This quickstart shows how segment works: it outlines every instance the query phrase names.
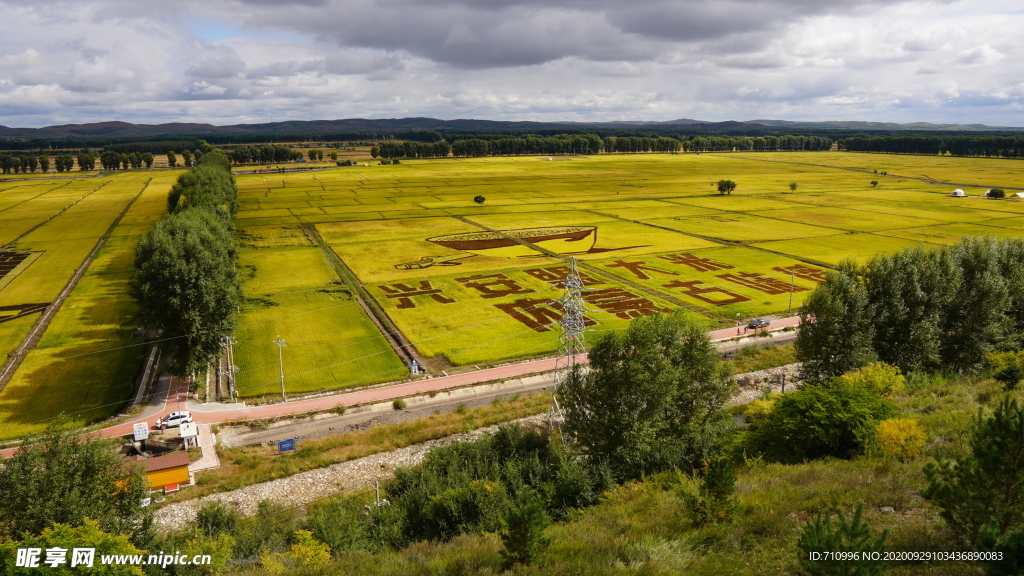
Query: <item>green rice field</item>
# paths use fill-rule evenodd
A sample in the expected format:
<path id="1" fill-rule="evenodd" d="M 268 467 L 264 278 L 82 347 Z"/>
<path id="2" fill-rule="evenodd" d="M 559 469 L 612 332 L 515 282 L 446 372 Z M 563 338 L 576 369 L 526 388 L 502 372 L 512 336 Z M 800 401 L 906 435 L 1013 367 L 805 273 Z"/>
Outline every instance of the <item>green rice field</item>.
<path id="1" fill-rule="evenodd" d="M 622 327 L 638 315 L 681 307 L 709 328 L 731 326 L 753 317 L 793 314 L 828 269 L 846 258 L 860 259 L 921 244 L 944 245 L 966 235 L 1024 235 L 1024 202 L 979 198 L 988 187 L 1024 187 L 1022 164 L 1016 160 L 831 153 L 666 154 L 411 160 L 395 165 L 360 165 L 311 173 L 238 175 L 242 208 L 235 219 L 245 303 L 238 311 L 235 352 L 238 392 L 243 398 L 273 400 L 281 396 L 277 336 L 288 342 L 282 353 L 287 394 L 296 395 L 401 379 L 409 370 L 373 320 L 395 327 L 421 357 L 441 366 L 490 365 L 557 352 L 560 286 L 569 256 L 577 258 L 586 286 L 590 337 Z M 0 439 L 40 430 L 44 420 L 64 411 L 86 424 L 116 413 L 137 371 L 144 346 L 131 336 L 135 309 L 127 291 L 135 242 L 165 211 L 165 195 L 178 173 L 136 171 L 93 179 L 0 181 L 0 247 L 17 254 L 0 284 L 0 351 L 13 351 L 40 316 L 5 308 L 51 301 L 120 212 L 146 186 L 59 313 L 42 340 L 0 396 Z M 738 182 L 734 194 L 719 196 L 714 184 L 724 177 Z M 953 187 L 965 188 L 968 198 L 949 198 Z"/>
<path id="2" fill-rule="evenodd" d="M 426 357 L 443 356 L 455 366 L 552 353 L 557 347 L 558 270 L 566 256 L 576 256 L 586 275 L 595 331 L 619 328 L 636 314 L 684 306 L 710 326 L 728 326 L 754 316 L 788 314 L 796 309 L 827 269 L 848 257 L 860 260 L 920 243 L 947 244 L 966 234 L 1016 235 L 1023 232 L 1024 203 L 948 196 L 952 187 L 911 178 L 947 179 L 986 185 L 988 177 L 1005 186 L 1020 181 L 1018 162 L 940 157 L 897 157 L 843 153 L 627 155 L 558 158 L 553 161 L 535 157 L 408 161 L 396 166 L 359 166 L 307 175 L 239 176 L 243 207 L 237 218 L 239 227 L 312 225 L 406 337 Z M 487 246 L 504 233 L 530 236 L 529 245 Z M 735 180 L 739 186 L 731 196 L 718 195 L 714 185 L 720 177 Z M 472 202 L 475 195 L 487 197 L 483 206 Z M 545 239 L 545 231 L 566 236 Z"/>

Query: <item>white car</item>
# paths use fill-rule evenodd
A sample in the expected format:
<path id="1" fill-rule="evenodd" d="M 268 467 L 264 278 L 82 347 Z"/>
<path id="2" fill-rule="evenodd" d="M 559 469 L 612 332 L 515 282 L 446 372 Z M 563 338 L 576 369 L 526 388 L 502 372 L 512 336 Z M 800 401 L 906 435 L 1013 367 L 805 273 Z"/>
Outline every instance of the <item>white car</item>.
<path id="1" fill-rule="evenodd" d="M 157 420 L 155 426 L 163 430 L 172 427 L 178 427 L 184 423 L 192 423 L 191 413 L 187 411 L 180 411 L 178 412 L 173 412 L 164 417 Z"/>

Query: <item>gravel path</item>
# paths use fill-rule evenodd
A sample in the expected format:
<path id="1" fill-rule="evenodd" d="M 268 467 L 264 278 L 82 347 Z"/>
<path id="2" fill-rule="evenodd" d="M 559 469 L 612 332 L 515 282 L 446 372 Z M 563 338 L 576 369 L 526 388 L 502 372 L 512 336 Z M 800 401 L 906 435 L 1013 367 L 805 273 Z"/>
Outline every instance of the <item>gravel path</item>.
<path id="1" fill-rule="evenodd" d="M 193 523 L 197 512 L 206 502 L 215 500 L 235 506 L 244 516 L 255 513 L 259 501 L 269 499 L 288 506 L 300 506 L 338 492 L 354 490 L 372 486 L 374 481 L 391 477 L 395 468 L 415 465 L 421 462 L 425 454 L 432 449 L 456 442 L 474 440 L 483 434 L 497 432 L 498 424 L 466 433 L 453 435 L 391 451 L 380 453 L 279 479 L 187 501 L 173 503 L 158 510 L 156 514 L 156 526 L 161 529 L 178 529 Z M 547 413 L 516 420 L 512 422 L 542 424 L 547 418 Z"/>

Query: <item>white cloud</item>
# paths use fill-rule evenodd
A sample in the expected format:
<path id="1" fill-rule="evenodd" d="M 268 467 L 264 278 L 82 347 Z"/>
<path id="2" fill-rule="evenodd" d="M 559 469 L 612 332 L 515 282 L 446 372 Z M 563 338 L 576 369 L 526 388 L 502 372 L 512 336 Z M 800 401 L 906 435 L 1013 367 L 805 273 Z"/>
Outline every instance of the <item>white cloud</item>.
<path id="1" fill-rule="evenodd" d="M 1005 55 L 987 44 L 983 44 L 960 52 L 952 61 L 956 64 L 963 66 L 983 66 L 995 64 L 1004 59 Z"/>
<path id="2" fill-rule="evenodd" d="M 436 116 L 531 120 L 587 120 L 695 118 L 713 120 L 768 118 L 961 122 L 1024 125 L 1024 40 L 1017 40 L 1024 23 L 1018 0 L 993 0 L 989 2 L 844 0 L 828 3 L 805 0 L 515 0 L 311 0 L 300 2 L 180 0 L 172 3 L 85 0 L 54 8 L 0 0 L 0 125 L 28 126 L 116 119 L 141 122 L 194 121 L 225 123 L 291 118 Z"/>

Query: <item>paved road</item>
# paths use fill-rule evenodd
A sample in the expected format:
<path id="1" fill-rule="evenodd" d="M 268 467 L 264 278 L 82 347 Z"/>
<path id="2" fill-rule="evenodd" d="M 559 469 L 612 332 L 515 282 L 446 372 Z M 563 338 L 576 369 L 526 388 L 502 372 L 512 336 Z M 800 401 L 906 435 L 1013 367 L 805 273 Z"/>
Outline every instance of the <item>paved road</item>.
<path id="1" fill-rule="evenodd" d="M 194 421 L 203 424 L 212 424 L 241 419 L 258 419 L 330 409 L 340 405 L 349 406 L 382 401 L 498 380 L 521 377 L 525 375 L 547 372 L 555 369 L 556 359 L 540 360 L 386 386 L 285 403 L 247 407 L 244 403 L 223 405 L 214 403 L 200 404 L 187 400 L 187 386 L 174 378 L 167 377 L 168 392 L 162 395 L 158 392 L 144 411 L 127 422 L 100 430 L 93 434 L 102 437 L 116 437 L 131 434 L 135 422 L 147 421 L 152 425 L 158 415 L 183 409 L 191 411 Z M 728 328 L 709 332 L 712 341 L 720 341 L 741 336 L 754 336 L 754 331 L 747 332 L 742 328 Z M 799 316 L 773 320 L 767 329 L 772 331 L 799 325 Z M 0 451 L 0 456 L 9 457 L 15 449 Z M 579 356 L 579 361 L 586 361 L 586 354 Z"/>

